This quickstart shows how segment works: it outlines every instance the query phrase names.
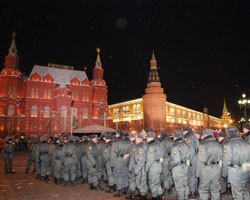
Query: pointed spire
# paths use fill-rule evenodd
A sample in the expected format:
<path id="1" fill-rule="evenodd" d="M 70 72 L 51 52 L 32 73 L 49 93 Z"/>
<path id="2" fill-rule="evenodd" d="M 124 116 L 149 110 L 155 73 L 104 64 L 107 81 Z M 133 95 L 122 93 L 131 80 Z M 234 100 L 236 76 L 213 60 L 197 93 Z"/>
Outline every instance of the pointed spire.
<path id="1" fill-rule="evenodd" d="M 223 113 L 228 113 L 227 107 L 226 104 L 226 98 L 224 98 L 223 109 Z"/>
<path id="2" fill-rule="evenodd" d="M 9 54 L 7 55 L 12 56 L 17 56 L 17 51 L 15 42 L 16 32 L 13 32 L 12 36 L 12 40 L 9 50 Z"/>
<path id="3" fill-rule="evenodd" d="M 150 62 L 150 71 L 148 80 L 148 84 L 153 83 L 159 83 L 160 85 L 160 79 L 157 68 L 157 61 L 155 57 L 154 51 L 153 50 L 152 55 Z"/>
<path id="4" fill-rule="evenodd" d="M 95 70 L 97 68 L 102 69 L 102 65 L 100 57 L 100 48 L 96 48 L 97 54 L 97 58 L 95 64 Z"/>

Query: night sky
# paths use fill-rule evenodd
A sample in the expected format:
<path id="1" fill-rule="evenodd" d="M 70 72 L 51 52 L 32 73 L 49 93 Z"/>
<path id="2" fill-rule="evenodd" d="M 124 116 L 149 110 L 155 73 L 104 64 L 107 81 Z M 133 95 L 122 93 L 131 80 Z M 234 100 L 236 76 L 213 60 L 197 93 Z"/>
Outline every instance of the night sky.
<path id="1" fill-rule="evenodd" d="M 41 65 L 45 66 L 49 63 L 72 65 L 78 70 L 83 70 L 83 66 L 88 66 L 87 75 L 91 80 L 96 58 L 96 47 L 101 47 L 101 59 L 104 70 L 104 77 L 109 88 L 108 102 L 111 104 L 142 97 L 146 86 L 149 73 L 150 61 L 153 50 L 157 59 L 160 78 L 168 101 L 202 112 L 204 105 L 208 107 L 209 114 L 218 117 L 222 115 L 223 98 L 226 97 L 227 107 L 233 118 L 239 118 L 243 114 L 239 108 L 237 102 L 244 90 L 250 96 L 249 68 L 250 64 L 250 0 L 244 0 L 97 0 L 38 0 L 26 0 L 22 1 L 0 0 L 0 62 L 1 70 L 11 42 L 11 35 L 14 30 L 17 34 L 16 41 L 21 71 L 29 74 L 34 65 Z"/>

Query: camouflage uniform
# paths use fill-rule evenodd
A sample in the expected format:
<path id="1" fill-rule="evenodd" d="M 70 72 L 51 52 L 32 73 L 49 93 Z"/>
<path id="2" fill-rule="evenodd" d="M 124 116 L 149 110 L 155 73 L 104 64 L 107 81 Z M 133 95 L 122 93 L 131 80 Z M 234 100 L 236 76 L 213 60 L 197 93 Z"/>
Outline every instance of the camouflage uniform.
<path id="1" fill-rule="evenodd" d="M 231 185 L 232 194 L 234 199 L 237 200 L 249 200 L 250 198 L 247 183 L 249 179 L 249 171 L 245 170 L 243 166 L 248 162 L 248 165 L 250 165 L 249 160 L 250 162 L 250 145 L 244 140 L 240 137 L 240 133 L 237 127 L 232 126 L 227 128 L 226 127 L 226 132 L 229 137 L 229 140 L 228 145 L 224 146 L 223 152 L 224 152 L 223 158 L 222 173 L 222 177 L 227 177 L 228 175 L 228 181 Z"/>
<path id="2" fill-rule="evenodd" d="M 40 140 L 41 140 L 41 142 L 39 146 L 39 148 L 37 148 L 36 155 L 36 162 L 40 162 L 37 164 L 40 165 L 40 173 L 41 177 L 40 178 L 45 180 L 47 183 L 50 174 L 49 157 L 49 144 L 48 144 L 46 136 L 42 136 Z"/>
<path id="3" fill-rule="evenodd" d="M 136 150 L 134 156 L 134 162 L 133 173 L 135 174 L 136 178 L 136 186 L 138 189 L 143 199 L 144 197 L 144 200 L 146 196 L 148 191 L 148 187 L 147 182 L 148 182 L 147 178 L 147 174 L 145 170 L 145 166 L 147 158 L 147 153 L 148 145 L 146 141 L 144 140 L 146 136 L 142 131 L 137 137 L 136 140 L 136 145 L 137 143 Z"/>
<path id="4" fill-rule="evenodd" d="M 189 192 L 188 179 L 188 170 L 189 166 L 188 163 L 191 159 L 190 148 L 187 144 L 182 138 L 182 132 L 178 130 L 173 131 L 174 143 L 171 154 L 171 159 L 170 164 L 169 166 L 172 171 L 172 174 L 175 185 L 176 190 L 178 199 L 183 200 L 188 199 Z"/>
<path id="5" fill-rule="evenodd" d="M 106 174 L 107 172 L 107 177 L 109 189 L 105 191 L 108 193 L 114 192 L 115 190 L 115 181 L 113 169 L 111 167 L 111 159 L 112 141 L 112 135 L 108 134 L 107 133 L 105 137 L 104 135 L 104 139 L 106 143 L 102 149 L 103 164 L 105 168 Z"/>
<path id="6" fill-rule="evenodd" d="M 10 139 L 12 138 L 8 139 L 5 143 L 3 147 L 4 163 L 4 167 L 5 173 L 10 173 L 14 172 L 12 170 L 12 162 L 14 149 L 14 145 L 12 143 L 12 139 Z"/>
<path id="7" fill-rule="evenodd" d="M 123 137 L 122 133 L 118 133 L 121 134 L 119 138 L 115 141 L 113 143 L 111 154 L 111 167 L 113 167 L 114 168 L 115 180 L 117 188 L 117 194 L 113 195 L 118 197 L 121 196 L 126 193 L 126 191 L 128 187 L 128 170 L 129 156 L 130 144 L 129 140 Z"/>
<path id="8" fill-rule="evenodd" d="M 87 155 L 86 150 L 87 152 L 87 147 L 89 140 L 88 142 L 88 137 L 86 136 L 82 136 L 82 139 L 80 145 L 80 149 L 81 155 L 80 153 L 81 165 L 81 170 L 83 179 L 82 183 L 86 183 L 88 182 L 87 180 L 88 176 L 87 169 Z"/>
<path id="9" fill-rule="evenodd" d="M 157 199 L 157 198 L 161 199 L 162 193 L 161 180 L 160 176 L 162 172 L 162 167 L 163 153 L 161 148 L 158 142 L 154 139 L 155 137 L 155 133 L 153 132 L 148 132 L 147 135 L 148 148 L 147 151 L 147 158 L 145 168 L 145 170 L 148 174 L 148 184 L 151 191 L 152 199 Z"/>
<path id="10" fill-rule="evenodd" d="M 53 159 L 54 165 L 53 163 L 54 169 L 53 167 L 54 171 L 53 173 L 54 175 L 54 180 L 56 184 L 62 183 L 63 179 L 63 164 L 64 160 L 63 149 L 64 142 L 63 144 L 63 137 L 59 137 L 57 141 L 56 142 L 54 156 L 54 161 Z"/>
<path id="11" fill-rule="evenodd" d="M 169 137 L 166 132 L 162 132 L 161 135 L 160 148 L 161 146 L 163 154 L 162 171 L 162 176 L 161 180 L 163 184 L 164 190 L 165 188 L 166 195 L 169 195 L 171 192 L 171 190 L 170 190 L 173 185 L 172 175 L 170 170 L 169 169 L 169 164 L 171 159 L 170 157 L 173 145 L 173 141 L 172 138 Z"/>
<path id="12" fill-rule="evenodd" d="M 76 174 L 77 160 L 78 154 L 77 156 L 78 150 L 74 142 L 74 136 L 70 136 L 68 137 L 68 141 L 63 147 L 63 155 L 64 159 L 63 166 L 64 164 L 63 173 L 64 184 L 65 186 L 74 184 L 74 183 L 76 179 Z"/>
<path id="13" fill-rule="evenodd" d="M 102 189 L 99 187 L 98 174 L 98 173 L 100 165 L 99 155 L 100 153 L 97 148 L 97 143 L 98 139 L 97 135 L 92 135 L 88 138 L 90 138 L 90 141 L 87 146 L 87 160 L 88 178 L 89 188 L 92 189 L 94 189 L 98 191 Z"/>
<path id="14" fill-rule="evenodd" d="M 213 130 L 209 129 L 206 129 L 202 131 L 202 135 L 204 138 L 202 143 L 199 147 L 199 151 L 198 155 L 197 164 L 196 177 L 200 178 L 199 179 L 199 195 L 201 200 L 208 200 L 209 198 L 209 193 L 211 193 L 211 199 L 220 199 L 220 192 L 221 188 L 220 181 L 221 172 L 222 156 L 222 145 L 216 141 L 216 139 L 213 134 Z"/>
<path id="15" fill-rule="evenodd" d="M 189 146 L 190 147 L 191 159 L 191 163 L 189 167 L 188 174 L 189 189 L 190 193 L 189 197 L 194 198 L 198 195 L 197 194 L 196 192 L 198 187 L 198 181 L 196 175 L 196 167 L 198 152 L 199 145 L 199 141 L 192 131 L 189 127 L 184 126 L 182 129 L 183 133 L 183 137 L 186 142 Z"/>

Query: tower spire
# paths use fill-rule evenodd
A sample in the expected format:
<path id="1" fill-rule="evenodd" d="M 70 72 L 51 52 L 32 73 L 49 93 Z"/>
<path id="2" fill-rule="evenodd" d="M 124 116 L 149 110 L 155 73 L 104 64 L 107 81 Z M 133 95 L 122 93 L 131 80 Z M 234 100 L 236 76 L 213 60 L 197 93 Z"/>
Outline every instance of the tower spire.
<path id="1" fill-rule="evenodd" d="M 150 85 L 154 86 L 155 84 L 159 86 L 161 85 L 160 80 L 160 79 L 157 68 L 157 61 L 155 57 L 154 51 L 153 50 L 152 55 L 150 62 L 150 71 L 148 80 L 148 84 L 150 87 Z"/>
<path id="2" fill-rule="evenodd" d="M 8 55 L 11 56 L 17 56 L 17 51 L 15 42 L 16 32 L 13 32 L 12 35 L 12 41 L 10 46 Z"/>
<path id="3" fill-rule="evenodd" d="M 100 48 L 96 48 L 97 54 L 97 56 L 95 64 L 95 69 L 102 69 L 102 65 L 100 57 L 100 50 L 101 52 Z"/>

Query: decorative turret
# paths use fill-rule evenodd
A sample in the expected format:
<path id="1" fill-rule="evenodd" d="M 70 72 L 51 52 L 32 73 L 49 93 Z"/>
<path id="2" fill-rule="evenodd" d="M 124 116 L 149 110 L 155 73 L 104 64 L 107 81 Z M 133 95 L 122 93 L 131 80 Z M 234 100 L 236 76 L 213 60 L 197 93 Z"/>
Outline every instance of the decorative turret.
<path id="1" fill-rule="evenodd" d="M 232 119 L 230 113 L 228 111 L 226 104 L 226 98 L 224 98 L 223 107 L 221 119 L 222 119 L 221 122 L 222 123 L 221 126 L 225 128 L 232 123 Z"/>
<path id="2" fill-rule="evenodd" d="M 156 133 L 160 133 L 161 131 L 165 130 L 166 126 L 166 93 L 165 95 L 164 90 L 161 86 L 160 79 L 158 74 L 157 65 L 157 61 L 155 58 L 154 52 L 153 51 L 152 56 L 150 62 L 150 69 L 147 87 L 145 90 L 146 95 L 145 93 L 143 96 L 144 124 L 144 128 L 152 128 Z"/>
<path id="3" fill-rule="evenodd" d="M 103 76 L 104 70 L 103 70 L 101 61 L 100 56 L 100 48 L 98 48 L 96 49 L 97 53 L 97 56 L 94 69 L 93 70 L 93 80 L 103 80 Z"/>
<path id="4" fill-rule="evenodd" d="M 150 62 L 150 71 L 149 75 L 148 82 L 147 86 L 150 87 L 161 86 L 160 80 L 157 68 L 157 60 L 155 58 L 154 52 L 152 52 L 152 56 Z"/>
<path id="5" fill-rule="evenodd" d="M 93 119 L 94 119 L 97 121 L 95 122 L 103 125 L 103 120 L 106 119 L 107 105 L 108 107 L 107 100 L 107 88 L 105 80 L 103 78 L 104 70 L 103 70 L 101 61 L 100 56 L 100 48 L 97 48 L 97 57 L 93 71 L 93 78 L 91 81 L 93 88 L 93 111 L 92 109 L 93 115 Z"/>
<path id="6" fill-rule="evenodd" d="M 6 57 L 5 55 L 5 60 L 4 67 L 1 72 L 1 75 L 8 75 L 21 77 L 22 75 L 19 69 L 19 57 L 17 55 L 17 51 L 15 41 L 16 34 L 17 33 L 13 32 L 12 37 L 12 41 L 10 46 L 8 55 Z"/>

